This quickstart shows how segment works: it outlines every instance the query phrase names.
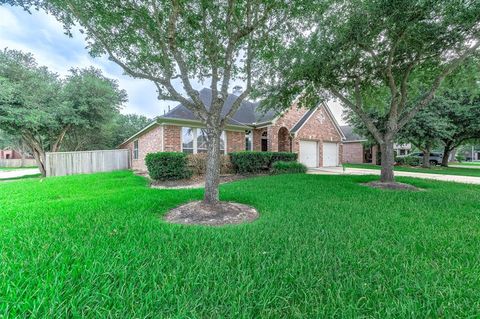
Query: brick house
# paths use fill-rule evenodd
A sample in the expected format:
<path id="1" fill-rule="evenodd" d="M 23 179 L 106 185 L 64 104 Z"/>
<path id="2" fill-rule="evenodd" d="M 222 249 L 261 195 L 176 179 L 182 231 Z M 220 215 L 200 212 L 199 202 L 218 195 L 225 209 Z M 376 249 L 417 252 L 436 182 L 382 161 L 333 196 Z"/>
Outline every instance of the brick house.
<path id="1" fill-rule="evenodd" d="M 225 154 L 232 152 L 248 150 L 255 151 L 273 151 L 294 152 L 299 154 L 299 161 L 303 163 L 308 167 L 337 166 L 342 163 L 342 142 L 345 136 L 327 105 L 323 103 L 312 109 L 297 108 L 296 103 L 289 109 L 279 114 L 272 111 L 261 112 L 258 102 L 243 101 L 239 109 L 227 124 L 223 133 L 221 145 Z M 121 144 L 119 148 L 130 149 L 132 156 L 132 168 L 136 170 L 145 171 L 146 167 L 144 159 L 148 153 L 166 151 L 170 151 L 190 153 L 199 153 L 206 152 L 205 136 L 202 129 L 204 125 L 187 108 L 180 104 L 165 115 L 157 117 L 153 122 Z M 199 91 L 202 102 L 209 108 L 211 102 L 211 90 L 203 89 Z M 230 94 L 225 103 L 223 112 L 227 113 L 237 96 Z"/>
<path id="2" fill-rule="evenodd" d="M 22 159 L 22 155 L 20 152 L 10 149 L 0 149 L 0 159 Z"/>
<path id="3" fill-rule="evenodd" d="M 380 164 L 380 151 L 378 145 L 368 146 L 367 139 L 353 132 L 353 128 L 347 125 L 340 127 L 345 137 L 343 144 L 343 161 L 346 163 L 369 163 Z M 412 147 L 410 143 L 403 144 L 395 143 L 394 148 L 395 155 L 406 155 L 410 153 L 412 149 Z"/>

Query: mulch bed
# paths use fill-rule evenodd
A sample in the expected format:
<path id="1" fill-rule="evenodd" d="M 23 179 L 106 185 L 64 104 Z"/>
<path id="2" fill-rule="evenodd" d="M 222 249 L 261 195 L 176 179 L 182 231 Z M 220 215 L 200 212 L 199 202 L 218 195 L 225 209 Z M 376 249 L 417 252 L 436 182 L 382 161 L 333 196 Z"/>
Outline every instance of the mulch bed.
<path id="1" fill-rule="evenodd" d="M 397 190 L 420 191 L 423 190 L 412 185 L 403 183 L 395 182 L 388 182 L 372 181 L 374 182 L 362 183 L 362 185 L 369 187 L 380 189 Z"/>
<path id="2" fill-rule="evenodd" d="M 200 201 L 195 201 L 183 205 L 173 209 L 163 218 L 170 223 L 194 225 L 217 226 L 247 223 L 257 219 L 259 215 L 257 210 L 247 205 L 229 202 L 220 202 L 215 205 L 208 205 Z"/>
<path id="3" fill-rule="evenodd" d="M 152 188 L 167 189 L 197 188 L 204 187 L 205 183 L 205 177 L 200 175 L 199 177 L 198 175 L 193 177 L 190 179 L 177 180 L 169 181 L 151 181 L 150 185 Z M 220 175 L 220 182 L 221 184 L 234 181 L 252 177 L 261 176 L 265 175 L 248 175 L 250 176 L 240 175 L 231 174 L 229 175 Z"/>

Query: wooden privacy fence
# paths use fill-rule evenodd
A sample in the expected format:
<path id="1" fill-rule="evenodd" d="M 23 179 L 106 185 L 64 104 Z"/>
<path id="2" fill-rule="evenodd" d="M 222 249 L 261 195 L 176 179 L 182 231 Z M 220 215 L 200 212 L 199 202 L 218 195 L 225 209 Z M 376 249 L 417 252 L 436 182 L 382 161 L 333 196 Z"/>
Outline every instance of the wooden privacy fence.
<path id="1" fill-rule="evenodd" d="M 116 170 L 129 169 L 131 164 L 129 150 L 123 149 L 117 150 L 104 150 L 92 151 L 70 152 L 64 152 L 46 153 L 46 176 L 61 176 L 77 174 L 86 174 L 100 172 L 107 172 Z"/>
<path id="2" fill-rule="evenodd" d="M 18 167 L 24 167 L 35 166 L 37 165 L 35 160 L 33 159 L 23 159 L 25 160 L 19 159 L 0 159 L 0 167 L 13 167 L 11 168 Z"/>

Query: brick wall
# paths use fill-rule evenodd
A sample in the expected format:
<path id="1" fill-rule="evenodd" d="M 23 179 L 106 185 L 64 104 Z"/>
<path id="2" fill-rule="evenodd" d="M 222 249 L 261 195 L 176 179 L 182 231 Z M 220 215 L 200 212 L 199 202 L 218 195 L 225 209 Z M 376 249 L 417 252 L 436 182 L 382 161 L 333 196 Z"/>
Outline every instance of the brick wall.
<path id="1" fill-rule="evenodd" d="M 165 125 L 164 128 L 164 151 L 167 152 L 179 152 L 182 150 L 181 141 L 181 134 L 182 127 L 178 126 L 170 125 Z"/>
<path id="2" fill-rule="evenodd" d="M 283 127 L 285 127 L 289 130 L 291 130 L 295 124 L 299 121 L 308 110 L 304 108 L 298 108 L 296 103 L 290 109 L 283 113 L 281 117 L 272 125 L 267 128 L 268 134 L 268 144 L 270 150 L 275 152 L 279 150 L 278 145 L 279 147 L 278 134 L 279 130 Z"/>
<path id="3" fill-rule="evenodd" d="M 323 142 L 334 142 L 339 143 L 339 163 L 342 163 L 343 154 L 341 143 L 341 136 L 337 130 L 333 121 L 322 106 L 312 114 L 308 120 L 297 133 L 296 137 L 293 140 L 292 147 L 292 151 L 298 153 L 300 140 L 311 140 L 318 141 L 319 151 L 319 166 L 323 166 Z"/>
<path id="4" fill-rule="evenodd" d="M 356 142 L 352 143 L 344 143 L 343 146 L 343 159 L 345 163 L 363 163 L 364 159 L 364 153 L 363 144 L 360 142 Z"/>
<path id="5" fill-rule="evenodd" d="M 132 161 L 132 169 L 140 171 L 146 171 L 147 169 L 145 163 L 145 156 L 149 153 L 162 151 L 162 134 L 163 126 L 157 126 L 142 135 L 138 139 L 138 159 L 133 159 L 133 155 L 134 141 L 131 142 L 122 147 L 130 150 Z"/>
<path id="6" fill-rule="evenodd" d="M 245 149 L 245 133 L 243 132 L 230 131 L 226 131 L 227 139 L 227 151 L 228 153 L 233 152 L 244 151 Z"/>

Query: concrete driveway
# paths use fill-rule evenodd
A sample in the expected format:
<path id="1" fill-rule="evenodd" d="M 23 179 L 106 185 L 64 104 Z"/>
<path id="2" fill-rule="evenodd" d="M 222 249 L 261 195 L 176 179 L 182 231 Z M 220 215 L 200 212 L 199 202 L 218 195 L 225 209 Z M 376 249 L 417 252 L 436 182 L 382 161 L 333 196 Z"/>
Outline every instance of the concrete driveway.
<path id="1" fill-rule="evenodd" d="M 29 168 L 25 169 L 21 169 L 5 170 L 0 170 L 0 180 L 5 179 L 17 178 L 30 175 L 38 174 L 40 173 L 38 169 L 36 168 Z"/>
<path id="2" fill-rule="evenodd" d="M 470 184 L 475 184 L 480 185 L 480 177 L 465 176 L 451 175 L 435 174 L 423 173 L 409 172 L 395 171 L 395 176 L 412 177 L 416 178 L 429 179 L 443 181 L 463 183 Z M 329 167 L 325 168 L 312 168 L 308 170 L 309 174 L 339 175 L 380 175 L 380 170 L 371 169 L 355 168 L 346 168 L 345 170 L 341 167 Z"/>

